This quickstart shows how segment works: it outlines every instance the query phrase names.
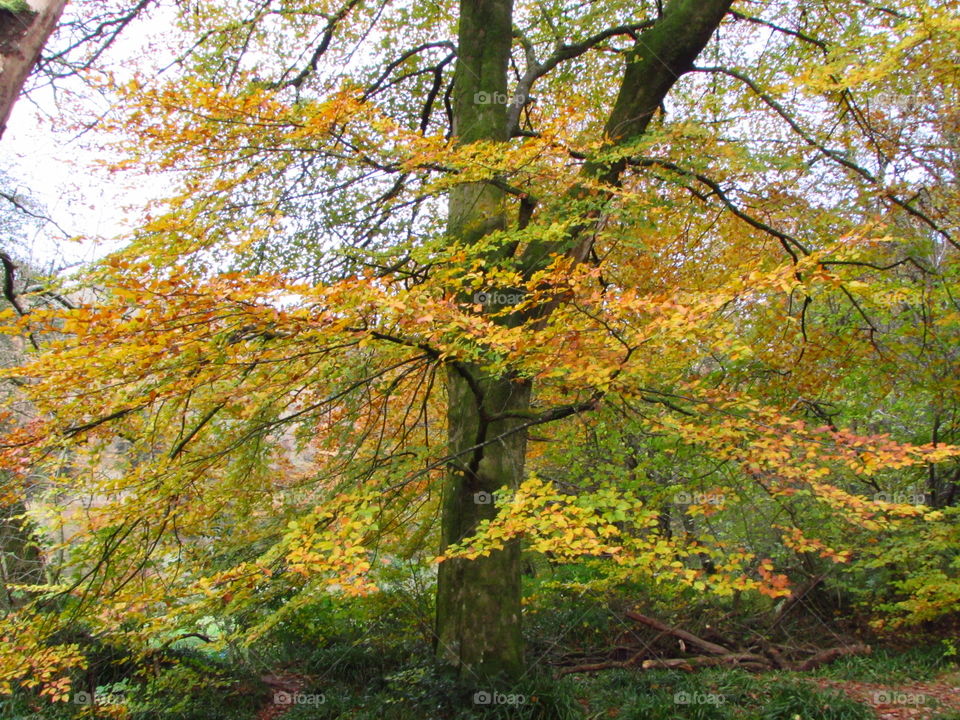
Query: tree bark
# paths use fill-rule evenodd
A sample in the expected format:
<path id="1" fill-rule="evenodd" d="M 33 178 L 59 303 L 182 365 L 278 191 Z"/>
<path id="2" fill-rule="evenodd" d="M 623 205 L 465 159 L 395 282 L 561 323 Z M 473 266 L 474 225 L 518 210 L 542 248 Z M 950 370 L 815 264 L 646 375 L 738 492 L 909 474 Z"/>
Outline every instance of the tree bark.
<path id="1" fill-rule="evenodd" d="M 503 414 L 522 415 L 529 411 L 531 384 L 510 376 L 490 377 L 474 366 L 460 364 L 449 367 L 447 379 L 450 464 L 444 482 L 441 525 L 441 550 L 475 533 L 478 523 L 497 514 L 487 495 L 502 487 L 516 487 L 523 476 L 526 442 L 520 418 L 498 418 Z M 440 564 L 437 593 L 436 652 L 440 662 L 457 668 L 462 678 L 476 680 L 517 677 L 522 670 L 520 590 L 521 569 L 519 544 L 471 561 L 450 559 Z M 659 21 L 643 35 L 628 58 L 617 100 L 606 127 L 608 145 L 626 144 L 642 136 L 658 107 L 680 76 L 688 71 L 731 5 L 732 0 L 672 0 Z M 454 93 L 454 133 L 458 142 L 506 142 L 509 138 L 507 71 L 512 39 L 512 0 L 460 0 L 458 57 Z M 457 186 L 450 195 L 448 234 L 454 239 L 467 245 L 509 225 L 504 191 L 490 184 L 470 183 Z M 569 253 L 579 261 L 586 257 L 585 245 L 593 215 L 562 242 L 529 244 L 520 262 L 529 274 L 543 268 L 554 253 Z M 626 162 L 587 163 L 584 174 L 611 183 L 618 182 Z M 507 316 L 505 324 L 549 315 L 550 305 L 524 317 Z M 491 261 L 505 260 L 513 249 L 491 250 Z"/>
<path id="2" fill-rule="evenodd" d="M 449 471 L 443 499 L 442 542 L 444 547 L 472 535 L 481 521 L 496 515 L 496 506 L 490 495 L 502 487 L 516 487 L 523 473 L 526 440 L 525 433 L 513 431 L 522 420 L 488 420 L 489 415 L 528 409 L 530 385 L 507 378 L 465 378 L 460 372 L 476 372 L 468 367 L 448 373 L 448 413 L 450 449 L 452 453 L 462 452 Z M 522 670 L 520 546 L 515 540 L 505 548 L 474 560 L 448 560 L 440 565 L 437 602 L 437 650 L 440 661 L 457 668 L 463 679 L 485 680 L 497 677 L 516 677 Z M 478 385 L 483 398 L 475 396 Z"/>
<path id="3" fill-rule="evenodd" d="M 0 9 L 0 139 L 4 132 L 13 107 L 31 70 L 39 59 L 41 51 L 55 28 L 66 4 L 66 0 L 28 0 L 29 8 L 19 11 Z"/>
<path id="4" fill-rule="evenodd" d="M 0 581 L 2 588 L 0 595 L 0 611 L 8 611 L 18 606 L 24 597 L 19 597 L 9 586 L 19 584 L 41 584 L 44 580 L 43 561 L 37 544 L 32 535 L 30 522 L 23 517 L 27 507 L 22 500 L 9 504 L 0 504 Z"/>
<path id="5" fill-rule="evenodd" d="M 450 368 L 447 376 L 449 449 L 454 458 L 447 471 L 443 495 L 440 550 L 473 534 L 481 521 L 497 514 L 490 496 L 502 486 L 516 487 L 522 475 L 525 455 L 525 434 L 512 431 L 521 421 L 515 419 L 497 420 L 493 416 L 529 409 L 530 384 L 507 377 L 487 377 L 475 366 L 460 364 Z M 464 679 L 480 680 L 518 675 L 522 669 L 522 643 L 520 623 L 520 547 L 514 542 L 504 549 L 472 561 L 453 559 L 439 565 L 436 626 L 438 660 L 456 668 Z M 456 70 L 454 98 L 454 132 L 459 143 L 507 140 L 507 76 L 508 63 L 512 39 L 512 0 L 463 0 L 460 5 L 458 62 Z M 468 245 L 508 225 L 504 192 L 488 184 L 472 183 L 459 186 L 451 192 L 448 225 L 449 236 Z"/>

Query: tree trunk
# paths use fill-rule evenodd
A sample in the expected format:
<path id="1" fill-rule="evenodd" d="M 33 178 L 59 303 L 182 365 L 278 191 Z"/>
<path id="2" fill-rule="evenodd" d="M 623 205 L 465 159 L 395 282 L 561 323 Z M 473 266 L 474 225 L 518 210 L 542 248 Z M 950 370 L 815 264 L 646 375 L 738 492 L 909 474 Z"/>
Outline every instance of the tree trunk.
<path id="1" fill-rule="evenodd" d="M 66 0 L 29 0 L 21 10 L 0 9 L 0 139 L 3 134 L 12 109 L 30 72 L 38 60 L 42 49 L 55 28 L 66 4 Z"/>
<path id="2" fill-rule="evenodd" d="M 19 595 L 9 586 L 19 584 L 37 585 L 44 581 L 43 562 L 38 546 L 32 535 L 30 521 L 22 517 L 27 509 L 21 500 L 10 504 L 0 504 L 0 582 L 2 582 L 2 594 L 0 594 L 0 611 L 7 611 L 17 607 L 24 598 Z"/>
<path id="3" fill-rule="evenodd" d="M 526 438 L 520 417 L 529 412 L 531 384 L 509 376 L 490 377 L 474 366 L 455 364 L 448 369 L 447 382 L 450 462 L 444 483 L 441 526 L 441 550 L 473 534 L 481 520 L 495 516 L 496 510 L 488 495 L 502 487 L 517 487 L 524 471 Z M 521 566 L 519 545 L 515 543 L 502 550 L 472 561 L 448 559 L 439 566 L 436 627 L 438 660 L 457 668 L 462 678 L 476 680 L 517 677 L 522 669 L 522 651 L 520 597 Z M 677 78 L 688 72 L 728 10 L 732 0 L 672 0 L 656 25 L 643 34 L 627 61 L 616 102 L 606 126 L 606 141 L 613 145 L 629 143 L 641 136 Z M 507 70 L 512 38 L 512 0 L 460 0 L 458 57 L 454 93 L 454 134 L 460 144 L 478 141 L 504 142 L 508 140 Z M 491 232 L 509 227 L 504 192 L 493 185 L 472 183 L 458 186 L 450 194 L 448 235 L 461 243 L 472 244 Z M 563 241 L 529 243 L 520 262 L 528 274 L 544 268 L 554 254 L 569 254 L 579 261 L 587 257 L 591 226 L 598 216 L 590 216 Z M 584 174 L 615 185 L 627 164 L 619 160 L 611 164 L 586 163 Z M 510 249 L 491 251 L 490 263 L 505 259 Z M 527 319 L 547 317 L 551 305 L 527 314 Z M 502 322 L 520 322 L 523 318 L 510 316 Z M 573 196 L 588 191 L 575 187 Z M 504 288 L 486 288 L 491 291 L 510 291 Z"/>
<path id="4" fill-rule="evenodd" d="M 526 438 L 523 432 L 511 432 L 522 419 L 489 420 L 488 415 L 526 410 L 529 404 L 530 384 L 505 378 L 465 378 L 460 372 L 474 372 L 472 368 L 450 369 L 447 380 L 450 453 L 462 452 L 449 469 L 443 498 L 442 543 L 445 547 L 473 534 L 479 522 L 497 514 L 492 494 L 504 486 L 515 487 L 521 478 L 524 466 Z M 442 663 L 457 667 L 462 678 L 479 680 L 497 677 L 516 677 L 522 670 L 521 608 L 520 601 L 521 571 L 519 542 L 512 542 L 504 549 L 473 560 L 448 560 L 440 565 L 437 602 L 437 654 Z M 482 405 L 475 393 L 482 392 Z"/>
<path id="5" fill-rule="evenodd" d="M 523 432 L 510 432 L 520 421 L 490 419 L 501 413 L 528 410 L 530 385 L 507 377 L 486 377 L 474 366 L 460 364 L 450 367 L 447 377 L 449 449 L 454 458 L 447 471 L 442 508 L 441 549 L 472 535 L 480 521 L 497 513 L 491 495 L 502 486 L 516 487 L 523 473 L 526 442 Z M 439 566 L 436 626 L 438 660 L 456 668 L 464 679 L 482 680 L 500 676 L 517 676 L 522 670 L 522 643 L 520 627 L 520 547 L 516 542 L 504 549 L 473 561 L 450 559 Z M 500 101 L 506 97 L 508 63 L 512 38 L 512 0 L 462 0 L 460 5 L 458 62 L 456 71 L 454 102 L 454 131 L 458 142 L 507 141 L 507 105 Z M 487 184 L 465 184 L 451 191 L 448 228 L 450 236 L 460 242 L 473 244 L 489 232 L 507 227 L 504 191 Z"/>

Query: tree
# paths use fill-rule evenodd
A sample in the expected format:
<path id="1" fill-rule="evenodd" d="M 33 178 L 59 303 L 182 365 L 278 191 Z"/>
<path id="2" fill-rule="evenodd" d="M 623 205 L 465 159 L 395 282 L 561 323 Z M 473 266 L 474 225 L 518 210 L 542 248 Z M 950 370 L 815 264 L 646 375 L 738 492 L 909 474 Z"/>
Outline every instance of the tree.
<path id="1" fill-rule="evenodd" d="M 0 138 L 2 136 L 14 104 L 22 89 L 28 75 L 34 67 L 47 40 L 55 29 L 66 4 L 66 0 L 31 0 L 30 4 L 23 0 L 11 0 L 0 4 Z"/>
<path id="2" fill-rule="evenodd" d="M 19 600 L 11 590 L 12 585 L 43 583 L 43 575 L 39 544 L 33 534 L 34 528 L 26 519 L 26 497 L 20 496 L 6 499 L 0 508 L 0 582 L 3 586 L 0 607 L 11 609 Z M 0 263 L 3 267 L 3 305 L 7 308 L 24 311 L 18 296 L 29 283 L 30 272 L 22 273 L 19 269 L 27 263 L 15 261 L 11 254 L 16 255 L 24 246 L 28 229 L 35 228 L 43 217 L 41 209 L 36 207 L 36 202 L 16 191 L 5 173 L 0 172 L 0 196 L 5 204 L 0 207 L 0 230 L 3 234 L 3 248 L 0 252 Z M 0 343 L 0 362 L 6 368 L 18 366 L 25 359 L 22 338 L 6 336 Z M 18 425 L 29 413 L 29 408 L 19 407 L 14 397 L 6 398 L 6 404 L 15 408 Z M 17 393 L 16 387 L 6 387 L 5 391 Z"/>
<path id="3" fill-rule="evenodd" d="M 455 364 L 449 372 L 447 393 L 450 453 L 455 459 L 444 487 L 442 550 L 475 534 L 482 519 L 492 519 L 497 508 L 475 503 L 475 493 L 496 493 L 501 487 L 518 488 L 523 478 L 526 447 L 522 424 L 530 412 L 531 380 L 512 372 L 495 375 L 476 365 Z M 488 676 L 504 673 L 521 674 L 520 542 L 516 539 L 504 549 L 475 560 L 455 560 L 441 565 L 438 590 L 437 638 L 440 657 L 465 671 Z M 628 51 L 617 98 L 605 126 L 603 152 L 638 142 L 675 82 L 690 69 L 731 6 L 730 0 L 711 2 L 674 1 L 667 4 L 663 15 L 638 36 L 634 47 Z M 515 120 L 509 109 L 521 107 L 526 98 L 515 97 L 511 103 L 478 102 L 478 98 L 507 98 L 514 21 L 511 1 L 460 2 L 457 72 L 453 94 L 453 129 L 459 143 L 505 143 L 511 136 Z M 482 182 L 456 186 L 451 192 L 448 234 L 456 242 L 473 246 L 494 230 L 504 231 L 517 222 L 507 214 L 507 190 Z M 498 268 L 518 263 L 524 284 L 546 270 L 559 254 L 579 263 L 588 256 L 600 211 L 595 211 L 587 222 L 570 228 L 561 238 L 546 242 L 534 240 L 521 252 L 509 245 L 489 254 L 488 262 Z M 583 168 L 585 179 L 609 185 L 618 184 L 626 163 L 619 158 L 610 162 L 591 158 Z M 508 327 L 543 319 L 550 311 L 550 301 L 494 321 Z M 602 203 L 604 194 L 576 185 L 570 193 Z M 530 79 L 547 71 L 532 55 L 528 58 Z M 593 38 L 567 53 L 583 52 L 604 38 Z M 558 418 L 576 408 L 555 412 Z"/>
<path id="4" fill-rule="evenodd" d="M 943 529 L 944 517 L 910 504 L 873 501 L 855 492 L 855 481 L 949 460 L 957 449 L 850 430 L 822 418 L 825 402 L 882 352 L 877 316 L 895 312 L 904 295 L 889 293 L 890 270 L 910 264 L 929 273 L 924 254 L 955 263 L 956 190 L 931 184 L 948 162 L 927 139 L 949 137 L 950 119 L 908 117 L 887 133 L 864 106 L 902 87 L 901 63 L 916 70 L 910 81 L 947 95 L 956 89 L 943 78 L 958 32 L 939 6 L 781 3 L 753 16 L 719 0 L 549 5 L 498 0 L 406 7 L 356 3 L 256 4 L 239 15 L 213 0 L 183 8 L 176 71 L 159 79 L 144 75 L 113 88 L 126 115 L 107 128 L 122 139 L 115 167 L 179 172 L 182 186 L 160 211 L 151 207 L 128 247 L 92 269 L 83 281 L 110 294 L 89 307 L 34 312 L 16 327 L 63 334 L 18 373 L 43 420 L 6 436 L 5 466 L 48 471 L 52 524 L 72 533 L 60 575 L 23 613 L 27 647 L 42 645 L 39 617 L 82 614 L 100 634 L 135 627 L 125 637 L 141 643 L 214 617 L 232 618 L 248 643 L 329 586 L 346 593 L 373 591 L 378 565 L 440 542 L 436 634 L 438 659 L 477 681 L 521 672 L 519 554 L 607 558 L 612 574 L 647 573 L 721 593 L 753 589 L 777 598 L 788 593 L 788 578 L 744 541 L 698 532 L 698 519 L 760 497 L 777 511 L 773 540 L 791 552 L 845 565 L 868 536 L 921 517 L 923 528 Z M 683 534 L 669 532 L 668 493 L 698 490 L 690 477 L 662 472 L 688 454 L 729 467 L 729 488 L 702 488 L 706 500 L 685 503 Z M 565 477 L 580 426 L 608 433 L 619 424 L 642 451 Z M 58 668 L 77 661 L 67 648 Z"/>

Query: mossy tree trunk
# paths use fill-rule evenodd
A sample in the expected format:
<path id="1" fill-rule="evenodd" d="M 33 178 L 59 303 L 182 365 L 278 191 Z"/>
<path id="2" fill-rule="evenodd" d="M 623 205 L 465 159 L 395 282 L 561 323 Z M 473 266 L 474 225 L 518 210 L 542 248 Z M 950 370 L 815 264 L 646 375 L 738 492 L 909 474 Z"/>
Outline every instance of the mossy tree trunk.
<path id="1" fill-rule="evenodd" d="M 0 610 L 8 610 L 17 607 L 27 596 L 10 587 L 18 584 L 33 585 L 44 583 L 44 569 L 43 562 L 36 539 L 32 535 L 32 528 L 29 520 L 25 518 L 26 506 L 21 500 L 16 502 L 0 504 L 0 581 L 2 585 L 0 596 Z"/>
<path id="2" fill-rule="evenodd" d="M 489 496 L 503 486 L 516 486 L 524 470 L 525 438 L 522 432 L 511 432 L 520 421 L 516 419 L 496 419 L 501 414 L 528 411 L 530 392 L 529 384 L 509 377 L 487 377 L 475 366 L 458 364 L 449 368 L 447 379 L 450 463 L 444 490 L 441 540 L 443 548 L 473 534 L 480 520 L 494 516 L 496 509 Z M 520 552 L 517 543 L 475 561 L 451 560 L 440 564 L 437 603 L 437 655 L 441 661 L 457 668 L 463 678 L 476 680 L 517 675 L 522 669 L 522 645 L 520 627 Z M 512 38 L 512 0 L 465 0 L 460 4 L 459 47 L 454 96 L 454 130 L 459 143 L 507 140 L 507 105 L 489 101 L 507 94 L 507 71 Z M 488 184 L 474 183 L 458 186 L 450 196 L 448 228 L 451 237 L 466 244 L 478 241 L 491 231 L 507 228 L 508 222 L 504 192 Z"/>

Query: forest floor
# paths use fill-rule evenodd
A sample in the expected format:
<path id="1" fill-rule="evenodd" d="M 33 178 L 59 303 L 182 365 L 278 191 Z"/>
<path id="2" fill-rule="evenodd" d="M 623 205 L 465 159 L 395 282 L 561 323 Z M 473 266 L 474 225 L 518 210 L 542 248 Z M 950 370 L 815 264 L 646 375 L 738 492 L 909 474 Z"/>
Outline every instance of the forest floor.
<path id="1" fill-rule="evenodd" d="M 647 685 L 640 670 L 617 670 L 612 675 L 635 673 L 640 687 L 634 686 L 631 691 L 663 696 L 646 709 L 622 704 L 623 697 L 600 691 L 594 696 L 590 689 L 607 684 L 603 674 L 582 679 L 581 691 L 587 690 L 576 702 L 583 717 L 623 720 L 651 717 L 760 718 L 782 720 L 820 720 L 824 718 L 851 717 L 828 700 L 839 693 L 862 708 L 855 717 L 873 717 L 877 720 L 960 720 L 960 670 L 953 668 L 924 679 L 905 678 L 894 673 L 884 682 L 818 676 L 802 673 L 774 671 L 753 675 L 754 683 L 746 693 L 734 693 L 723 708 L 709 710 L 668 706 L 672 690 L 670 676 L 692 678 L 682 671 L 659 671 L 654 674 L 666 680 L 662 685 L 659 680 Z M 256 715 L 255 720 L 280 720 L 285 717 L 303 717 L 295 705 L 276 700 L 286 694 L 295 695 L 310 687 L 314 678 L 280 670 L 259 678 L 273 694 Z M 772 709 L 768 706 L 761 710 L 764 700 L 782 691 L 794 693 L 798 684 L 811 687 L 821 694 L 807 698 L 805 707 Z M 702 690 L 706 693 L 719 691 L 724 684 L 724 676 L 707 672 Z M 408 718 L 407 714 L 397 708 L 382 707 L 380 718 L 390 720 L 399 711 L 397 717 Z M 469 717 L 489 717 L 488 708 L 477 707 Z M 534 713 L 531 717 L 546 717 Z"/>
<path id="2" fill-rule="evenodd" d="M 927 681 L 914 680 L 898 682 L 895 691 L 889 684 L 818 678 L 814 681 L 821 689 L 832 688 L 841 691 L 854 700 L 872 708 L 880 720 L 927 720 L 949 712 L 960 713 L 960 671 L 949 671 Z"/>

